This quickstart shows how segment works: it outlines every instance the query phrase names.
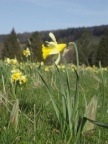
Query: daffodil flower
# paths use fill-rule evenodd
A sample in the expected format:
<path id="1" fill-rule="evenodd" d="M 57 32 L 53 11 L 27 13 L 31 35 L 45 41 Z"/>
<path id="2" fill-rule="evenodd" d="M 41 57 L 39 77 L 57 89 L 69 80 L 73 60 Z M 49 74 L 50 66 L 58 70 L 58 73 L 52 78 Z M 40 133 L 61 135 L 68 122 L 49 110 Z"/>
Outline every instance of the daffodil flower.
<path id="1" fill-rule="evenodd" d="M 10 72 L 12 73 L 11 77 L 11 81 L 12 83 L 18 81 L 20 83 L 18 84 L 23 84 L 27 82 L 27 80 L 26 75 L 23 75 L 19 69 L 14 69 Z"/>
<path id="2" fill-rule="evenodd" d="M 43 59 L 45 59 L 50 55 L 58 54 L 58 58 L 56 59 L 55 64 L 58 64 L 60 60 L 60 52 L 66 48 L 67 46 L 67 44 L 61 43 L 63 44 L 58 44 L 55 37 L 53 33 L 49 33 L 50 38 L 51 36 L 52 41 L 50 42 L 46 41 L 47 45 L 47 47 L 45 47 L 43 43 L 42 48 L 43 55 L 42 53 Z"/>
<path id="3" fill-rule="evenodd" d="M 29 48 L 25 49 L 27 50 L 23 50 L 23 55 L 27 57 L 30 56 L 31 53 L 30 52 Z"/>
<path id="4" fill-rule="evenodd" d="M 20 77 L 19 82 L 21 84 L 23 84 L 27 82 L 27 79 L 25 75 L 24 75 Z"/>
<path id="5" fill-rule="evenodd" d="M 19 80 L 21 76 L 21 72 L 15 72 L 17 73 L 13 73 L 11 76 L 11 80 L 12 82 L 17 81 Z"/>

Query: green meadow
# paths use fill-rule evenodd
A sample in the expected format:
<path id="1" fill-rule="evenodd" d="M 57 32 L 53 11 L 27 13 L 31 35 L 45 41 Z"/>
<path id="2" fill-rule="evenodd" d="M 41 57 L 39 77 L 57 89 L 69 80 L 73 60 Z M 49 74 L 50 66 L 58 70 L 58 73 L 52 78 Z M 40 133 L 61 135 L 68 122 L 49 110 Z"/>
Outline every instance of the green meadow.
<path id="1" fill-rule="evenodd" d="M 32 51 L 27 47 L 26 49 L 22 49 L 22 56 L 19 62 L 17 58 L 12 59 L 8 58 L 8 57 L 0 61 L 0 117 L 0 144 L 108 144 L 108 89 L 108 67 L 102 67 L 101 62 L 100 61 L 97 68 L 94 64 L 93 66 L 79 65 L 79 59 L 77 46 L 74 42 L 70 42 L 67 44 L 64 43 L 58 44 L 55 37 L 53 33 L 49 33 L 49 35 L 52 40 L 51 42 L 45 41 L 47 45 L 42 44 L 42 56 L 44 61 L 49 55 L 55 55 L 58 57 L 53 57 L 50 61 L 53 63 L 49 65 L 43 62 L 31 62 L 32 55 Z M 66 63 L 65 55 L 70 49 L 74 47 L 76 60 L 76 65 L 72 63 Z"/>
<path id="2" fill-rule="evenodd" d="M 0 60 L 0 65 L 0 144 L 108 144 L 108 80 L 108 67 L 102 68 L 101 65 L 98 68 L 94 66 L 92 67 L 81 66 L 77 67 L 72 64 L 68 64 L 54 65 L 48 66 L 41 63 L 31 63 L 30 61 L 24 62 L 20 62 L 14 63 Z M 12 81 L 12 70 L 17 70 L 15 69 L 19 69 L 23 76 L 27 79 L 21 83 L 18 82 L 20 80 Z"/>

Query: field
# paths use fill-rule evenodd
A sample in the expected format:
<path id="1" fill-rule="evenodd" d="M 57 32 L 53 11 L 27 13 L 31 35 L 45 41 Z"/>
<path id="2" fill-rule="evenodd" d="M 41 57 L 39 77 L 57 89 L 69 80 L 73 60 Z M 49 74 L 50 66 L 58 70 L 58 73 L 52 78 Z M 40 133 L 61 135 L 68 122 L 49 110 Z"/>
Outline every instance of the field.
<path id="1" fill-rule="evenodd" d="M 11 60 L 7 59 L 6 61 L 0 61 L 0 144 L 70 144 L 68 143 L 77 144 L 108 144 L 108 80 L 108 68 L 102 68 L 101 66 L 98 68 L 94 66 L 92 67 L 81 66 L 77 67 L 72 64 L 67 64 L 55 65 L 47 66 L 42 63 L 31 63 L 30 61 L 24 62 L 17 62 L 17 60 Z M 85 119 L 84 123 L 87 127 L 81 126 L 83 117 L 87 117 L 92 120 L 94 120 L 97 125 L 89 122 Z"/>

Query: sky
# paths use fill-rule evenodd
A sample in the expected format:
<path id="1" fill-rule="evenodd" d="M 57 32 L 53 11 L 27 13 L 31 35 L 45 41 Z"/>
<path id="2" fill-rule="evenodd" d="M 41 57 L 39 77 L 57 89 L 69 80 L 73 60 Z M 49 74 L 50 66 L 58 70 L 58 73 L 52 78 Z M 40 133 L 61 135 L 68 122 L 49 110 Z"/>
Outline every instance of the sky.
<path id="1" fill-rule="evenodd" d="M 32 32 L 37 31 L 44 31 L 48 30 L 49 31 L 54 30 L 71 28 L 95 26 L 104 25 L 108 24 L 108 0 L 0 0 L 0 35 L 3 34 L 9 34 L 13 28 L 15 29 L 16 33 Z"/>

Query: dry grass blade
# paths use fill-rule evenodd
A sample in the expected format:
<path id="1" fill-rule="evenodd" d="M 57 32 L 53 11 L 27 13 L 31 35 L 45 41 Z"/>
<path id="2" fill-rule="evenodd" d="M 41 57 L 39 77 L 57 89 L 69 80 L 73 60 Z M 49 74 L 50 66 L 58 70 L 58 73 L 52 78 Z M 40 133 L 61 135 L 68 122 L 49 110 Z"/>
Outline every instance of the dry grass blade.
<path id="1" fill-rule="evenodd" d="M 10 127 L 10 123 L 12 127 L 13 126 L 16 131 L 18 126 L 18 121 L 19 107 L 19 100 L 17 98 L 13 106 L 10 117 L 9 125 Z"/>
<path id="2" fill-rule="evenodd" d="M 97 98 L 95 95 L 91 100 L 86 109 L 86 111 L 84 117 L 86 117 L 90 119 L 95 120 L 96 116 L 97 102 Z M 83 132 L 84 132 L 94 129 L 94 124 L 88 121 L 87 120 L 84 126 Z"/>

